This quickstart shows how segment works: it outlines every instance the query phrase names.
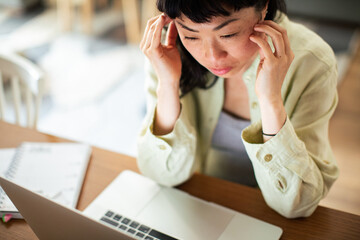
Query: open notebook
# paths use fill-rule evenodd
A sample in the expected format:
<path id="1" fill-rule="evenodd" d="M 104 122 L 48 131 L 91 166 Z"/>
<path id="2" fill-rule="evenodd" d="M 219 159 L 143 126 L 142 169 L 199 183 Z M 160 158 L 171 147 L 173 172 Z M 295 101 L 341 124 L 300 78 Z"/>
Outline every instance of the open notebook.
<path id="1" fill-rule="evenodd" d="M 91 152 L 91 148 L 89 145 L 80 143 L 49 143 L 25 142 L 15 149 L 0 149 L 0 174 L 6 178 L 24 186 L 57 202 L 69 207 L 76 207 L 77 202 L 86 171 Z M 0 186 L 0 218 L 10 213 L 12 218 L 22 218 L 22 217 Z"/>

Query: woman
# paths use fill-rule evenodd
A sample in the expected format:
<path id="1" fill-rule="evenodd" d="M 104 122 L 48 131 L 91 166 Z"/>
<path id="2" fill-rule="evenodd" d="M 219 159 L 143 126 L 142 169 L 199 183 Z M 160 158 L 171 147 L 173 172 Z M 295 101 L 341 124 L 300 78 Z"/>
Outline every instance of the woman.
<path id="1" fill-rule="evenodd" d="M 184 182 L 196 171 L 250 185 L 258 185 L 267 204 L 282 215 L 291 218 L 311 215 L 338 176 L 338 169 L 328 140 L 328 124 L 337 104 L 336 84 L 337 80 L 336 62 L 331 48 L 318 36 L 303 26 L 292 22 L 284 15 L 285 3 L 281 0 L 246 0 L 242 1 L 220 0 L 158 0 L 157 5 L 162 14 L 149 20 L 140 47 L 151 63 L 150 76 L 146 83 L 148 110 L 138 142 L 138 165 L 142 173 L 162 184 L 172 186 Z M 162 34 L 164 27 L 168 24 L 167 35 Z"/>

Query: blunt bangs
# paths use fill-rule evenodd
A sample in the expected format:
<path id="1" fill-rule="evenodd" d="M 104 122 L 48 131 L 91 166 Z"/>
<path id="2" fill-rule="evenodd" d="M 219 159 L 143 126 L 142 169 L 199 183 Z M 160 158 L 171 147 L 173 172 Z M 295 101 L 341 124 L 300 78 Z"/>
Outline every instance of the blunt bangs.
<path id="1" fill-rule="evenodd" d="M 212 17 L 223 16 L 229 16 L 232 11 L 237 11 L 243 8 L 250 7 L 255 7 L 256 10 L 262 10 L 266 6 L 267 0 L 157 0 L 157 7 L 160 12 L 163 12 L 173 19 L 178 18 L 183 14 L 192 21 L 198 23 L 202 23 L 209 22 Z"/>

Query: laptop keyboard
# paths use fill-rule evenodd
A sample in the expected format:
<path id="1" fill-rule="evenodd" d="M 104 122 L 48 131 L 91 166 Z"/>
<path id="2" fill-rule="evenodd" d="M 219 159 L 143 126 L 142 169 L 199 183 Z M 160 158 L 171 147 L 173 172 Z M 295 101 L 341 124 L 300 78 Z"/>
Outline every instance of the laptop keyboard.
<path id="1" fill-rule="evenodd" d="M 114 211 L 107 211 L 104 215 L 100 220 L 106 223 L 111 226 L 116 228 L 123 232 L 125 232 L 129 235 L 134 237 L 135 239 L 154 240 L 176 240 L 176 238 L 174 238 L 158 231 L 142 224 L 138 222 L 131 220 L 131 219 L 121 215 L 113 212 Z"/>

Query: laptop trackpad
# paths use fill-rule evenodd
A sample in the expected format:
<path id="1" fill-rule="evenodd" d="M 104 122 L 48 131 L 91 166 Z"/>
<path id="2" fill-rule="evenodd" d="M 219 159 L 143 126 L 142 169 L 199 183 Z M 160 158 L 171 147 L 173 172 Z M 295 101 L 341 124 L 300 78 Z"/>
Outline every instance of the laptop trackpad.
<path id="1" fill-rule="evenodd" d="M 156 196 L 140 213 L 136 218 L 143 223 L 149 225 L 155 229 L 162 231 L 176 238 L 183 239 L 217 239 L 222 233 L 235 214 L 230 210 L 193 197 L 186 193 L 176 189 L 170 188 L 163 188 Z"/>
<path id="2" fill-rule="evenodd" d="M 231 223 L 229 224 L 219 240 L 238 239 L 241 237 L 241 239 L 253 240 L 264 239 L 279 239 L 282 234 L 282 229 L 278 227 L 268 223 L 240 213 L 237 213 L 231 221 Z"/>

